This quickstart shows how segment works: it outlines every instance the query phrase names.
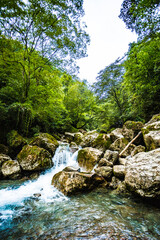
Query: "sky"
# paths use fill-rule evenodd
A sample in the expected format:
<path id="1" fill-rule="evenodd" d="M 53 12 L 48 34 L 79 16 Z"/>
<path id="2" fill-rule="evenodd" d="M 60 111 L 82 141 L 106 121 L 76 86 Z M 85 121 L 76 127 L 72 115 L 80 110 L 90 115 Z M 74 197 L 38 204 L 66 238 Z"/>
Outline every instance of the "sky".
<path id="1" fill-rule="evenodd" d="M 84 0 L 84 5 L 85 15 L 83 19 L 86 23 L 87 27 L 87 33 L 90 35 L 91 41 L 90 45 L 88 47 L 88 57 L 78 60 L 77 63 L 80 68 L 80 72 L 78 76 L 81 80 L 87 80 L 91 84 L 96 81 L 97 76 L 99 71 L 104 69 L 107 66 L 113 62 L 119 57 L 123 57 L 124 53 L 128 51 L 128 44 L 131 42 L 136 41 L 137 37 L 136 34 L 127 29 L 126 28 L 124 22 L 118 17 L 120 13 L 121 3 L 122 5 L 123 0 Z"/>

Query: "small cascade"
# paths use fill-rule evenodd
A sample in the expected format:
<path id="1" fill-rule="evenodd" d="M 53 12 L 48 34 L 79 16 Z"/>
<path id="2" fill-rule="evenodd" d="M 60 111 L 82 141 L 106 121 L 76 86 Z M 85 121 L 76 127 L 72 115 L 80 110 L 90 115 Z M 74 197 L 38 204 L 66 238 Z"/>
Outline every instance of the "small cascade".
<path id="1" fill-rule="evenodd" d="M 19 187 L 17 188 L 11 187 L 3 189 L 0 190 L 0 213 L 1 211 L 0 219 L 10 217 L 12 216 L 12 210 L 14 206 L 22 206 L 26 200 L 30 198 L 34 198 L 35 194 L 39 196 L 39 200 L 43 201 L 44 202 L 49 202 L 60 201 L 68 198 L 65 197 L 65 196 L 52 186 L 51 187 L 51 183 L 53 175 L 62 170 L 64 167 L 69 166 L 78 167 L 78 165 L 76 161 L 77 157 L 78 151 L 73 154 L 71 152 L 67 143 L 61 143 L 59 147 L 58 147 L 52 160 L 54 164 L 53 168 L 47 171 L 43 174 L 36 180 L 32 181 L 28 181 L 23 184 Z"/>

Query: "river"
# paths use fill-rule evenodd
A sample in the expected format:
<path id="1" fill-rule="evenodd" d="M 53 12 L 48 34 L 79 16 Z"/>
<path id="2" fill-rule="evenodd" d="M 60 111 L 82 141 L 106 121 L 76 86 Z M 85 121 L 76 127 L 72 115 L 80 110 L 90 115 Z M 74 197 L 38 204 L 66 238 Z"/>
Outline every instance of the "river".
<path id="1" fill-rule="evenodd" d="M 77 240 L 84 239 L 92 239 L 96 240 L 103 239 L 122 239 L 120 240 L 129 239 L 157 240 L 160 239 L 160 208 L 144 202 L 140 199 L 132 196 L 118 196 L 112 191 L 105 189 L 98 189 L 88 193 L 70 197 L 66 197 L 51 185 L 51 181 L 54 174 L 62 169 L 66 166 L 73 166 L 78 167 L 76 160 L 77 156 L 77 152 L 72 155 L 67 144 L 62 144 L 57 150 L 53 158 L 54 166 L 51 170 L 44 172 L 37 180 L 21 182 L 23 180 L 9 181 L 1 181 L 0 190 L 0 240 L 11 240 L 58 239 L 73 239 Z"/>

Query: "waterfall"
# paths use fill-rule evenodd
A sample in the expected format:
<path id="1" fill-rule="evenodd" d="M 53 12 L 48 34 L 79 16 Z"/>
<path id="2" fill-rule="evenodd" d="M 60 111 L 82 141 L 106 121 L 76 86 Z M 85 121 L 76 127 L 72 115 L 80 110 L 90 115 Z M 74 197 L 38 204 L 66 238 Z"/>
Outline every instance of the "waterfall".
<path id="1" fill-rule="evenodd" d="M 78 165 L 76 161 L 77 157 L 78 151 L 73 154 L 70 152 L 69 145 L 65 143 L 61 143 L 59 147 L 58 147 L 52 160 L 54 164 L 54 166 L 43 174 L 36 180 L 32 181 L 28 181 L 26 182 L 16 189 L 11 187 L 0 190 L 0 218 L 6 218 L 11 216 L 12 214 L 12 210 L 14 206 L 23 206 L 25 200 L 29 199 L 34 197 L 34 194 L 38 194 L 40 196 L 38 200 L 48 203 L 56 201 L 62 201 L 68 198 L 66 197 L 55 188 L 51 185 L 51 182 L 53 175 L 60 171 L 65 167 L 68 166 L 72 166 L 78 168 Z"/>

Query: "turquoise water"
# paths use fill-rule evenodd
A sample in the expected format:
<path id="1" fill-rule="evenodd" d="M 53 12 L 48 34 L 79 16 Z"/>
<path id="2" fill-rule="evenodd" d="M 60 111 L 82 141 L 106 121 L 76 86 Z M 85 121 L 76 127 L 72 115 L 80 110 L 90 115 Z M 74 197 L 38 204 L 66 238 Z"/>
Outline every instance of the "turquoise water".
<path id="1" fill-rule="evenodd" d="M 106 189 L 98 189 L 90 193 L 83 194 L 72 197 L 69 198 L 60 193 L 52 186 L 50 184 L 55 168 L 40 177 L 37 181 L 30 181 L 26 182 L 18 181 L 1 181 L 0 192 L 0 240 L 9 240 L 44 239 L 98 239 L 122 239 L 120 240 L 129 239 L 146 239 L 155 240 L 160 239 L 160 208 L 144 203 L 140 199 L 131 197 L 118 196 Z M 68 165 L 68 152 L 67 153 L 67 157 L 65 157 L 65 164 Z M 63 161 L 61 155 L 61 163 L 63 168 Z M 73 162 L 73 158 L 69 160 L 69 163 Z M 38 193 L 38 197 L 33 194 Z"/>

